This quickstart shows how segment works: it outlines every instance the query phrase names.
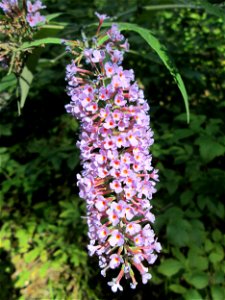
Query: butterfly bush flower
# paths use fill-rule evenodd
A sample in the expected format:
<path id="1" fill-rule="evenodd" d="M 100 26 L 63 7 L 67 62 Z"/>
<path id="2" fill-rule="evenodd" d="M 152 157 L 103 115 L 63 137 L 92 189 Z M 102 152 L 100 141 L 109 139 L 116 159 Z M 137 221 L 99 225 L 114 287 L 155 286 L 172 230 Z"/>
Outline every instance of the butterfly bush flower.
<path id="1" fill-rule="evenodd" d="M 42 5 L 42 2 L 38 0 L 32 4 L 30 1 L 27 1 L 27 14 L 26 19 L 30 26 L 33 27 L 37 25 L 38 23 L 45 22 L 45 17 L 40 14 L 39 10 L 46 8 L 46 6 Z"/>
<path id="2" fill-rule="evenodd" d="M 155 185 L 158 180 L 158 175 L 151 165 L 152 158 L 149 149 L 153 143 L 153 133 L 150 127 L 149 106 L 142 91 L 135 80 L 134 71 L 124 69 L 122 63 L 124 54 L 130 46 L 115 24 L 101 37 L 106 41 L 102 43 L 96 43 L 91 47 L 80 50 L 79 54 L 66 68 L 67 90 L 72 102 L 66 105 L 66 110 L 80 121 L 81 131 L 77 145 L 80 150 L 83 169 L 82 173 L 77 175 L 77 181 L 80 191 L 80 196 L 86 200 L 87 212 L 88 234 L 90 241 L 88 246 L 89 254 L 98 256 L 102 275 L 106 276 L 110 269 L 118 270 L 118 276 L 108 283 L 113 292 L 122 291 L 121 279 L 124 277 L 130 281 L 130 286 L 134 289 L 137 284 L 136 278 L 141 277 L 143 285 L 151 279 L 148 266 L 154 263 L 161 248 L 152 228 L 155 218 L 152 212 L 150 203 L 152 196 L 156 191 Z M 98 15 L 101 24 L 106 16 Z"/>
<path id="3" fill-rule="evenodd" d="M 26 20 L 28 23 L 30 27 L 35 27 L 38 23 L 43 22 L 45 22 L 45 17 L 40 14 L 39 10 L 40 10 L 47 7 L 45 6 L 44 6 L 40 0 L 38 0 L 33 3 L 30 1 L 25 1 L 25 3 L 26 7 L 23 7 L 23 12 L 26 11 Z M 22 11 L 21 10 L 19 6 L 19 4 L 17 0 L 2 0 L 0 3 L 0 7 L 6 15 L 12 18 L 19 16 L 21 16 Z"/>
<path id="4" fill-rule="evenodd" d="M 0 7 L 6 15 L 7 14 L 14 14 L 12 13 L 18 10 L 18 1 L 16 0 L 2 0 L 0 3 Z"/>

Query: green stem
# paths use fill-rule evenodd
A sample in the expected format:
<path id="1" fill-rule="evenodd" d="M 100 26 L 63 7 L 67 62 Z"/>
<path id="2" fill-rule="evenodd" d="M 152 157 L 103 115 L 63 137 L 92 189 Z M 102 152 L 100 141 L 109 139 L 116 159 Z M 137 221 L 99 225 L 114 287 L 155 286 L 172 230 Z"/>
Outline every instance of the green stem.
<path id="1" fill-rule="evenodd" d="M 64 52 L 62 53 L 55 58 L 51 60 L 50 59 L 50 63 L 54 64 L 56 62 L 67 54 L 68 53 Z"/>
<path id="2" fill-rule="evenodd" d="M 197 6 L 189 4 L 167 4 L 165 5 L 156 5 L 144 6 L 143 9 L 150 10 L 161 10 L 168 9 L 185 8 L 198 8 Z"/>
<path id="3" fill-rule="evenodd" d="M 43 29 L 64 29 L 67 24 L 65 22 L 65 25 L 50 25 L 50 24 L 42 26 Z"/>
<path id="4" fill-rule="evenodd" d="M 9 70 L 7 74 L 7 75 L 11 74 L 13 67 L 15 59 L 16 54 L 14 51 L 12 54 L 12 57 L 10 61 L 10 65 Z"/>

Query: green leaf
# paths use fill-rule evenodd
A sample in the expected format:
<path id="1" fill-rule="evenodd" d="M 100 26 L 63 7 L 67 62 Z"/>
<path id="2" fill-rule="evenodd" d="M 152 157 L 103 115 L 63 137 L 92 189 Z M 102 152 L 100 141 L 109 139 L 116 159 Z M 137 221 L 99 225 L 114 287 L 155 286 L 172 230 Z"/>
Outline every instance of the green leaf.
<path id="1" fill-rule="evenodd" d="M 225 152 L 225 147 L 221 144 L 209 136 L 201 136 L 194 142 L 198 145 L 199 145 L 200 154 L 204 161 L 208 163 L 209 162 L 215 158 L 215 157 L 223 155 Z"/>
<path id="2" fill-rule="evenodd" d="M 24 287 L 25 286 L 27 281 L 29 280 L 30 276 L 30 272 L 29 270 L 25 270 L 25 271 L 20 272 L 18 278 L 18 279 L 15 283 L 15 287 L 18 288 Z"/>
<path id="3" fill-rule="evenodd" d="M 20 101 L 20 108 L 23 108 L 24 105 L 29 92 L 30 87 L 33 80 L 33 74 L 30 70 L 27 65 L 25 65 L 21 74 L 19 78 L 20 94 L 21 94 Z"/>
<path id="4" fill-rule="evenodd" d="M 188 101 L 188 97 L 184 83 L 180 75 L 171 59 L 168 54 L 167 50 L 153 34 L 150 30 L 141 27 L 135 24 L 126 23 L 120 22 L 117 23 L 121 31 L 125 30 L 137 32 L 149 45 L 152 49 L 156 51 L 160 58 L 171 74 L 174 78 L 183 97 L 184 102 L 186 110 L 187 118 L 187 122 L 189 122 L 190 118 L 189 105 Z"/>
<path id="5" fill-rule="evenodd" d="M 186 263 L 186 259 L 183 253 L 177 248 L 172 248 L 172 252 L 175 257 L 183 263 L 181 264 L 185 264 Z"/>
<path id="6" fill-rule="evenodd" d="M 191 285 L 198 289 L 202 289 L 206 287 L 208 284 L 209 279 L 207 274 L 203 272 L 201 272 L 195 271 L 197 272 L 189 273 L 184 274 L 184 279 Z"/>
<path id="7" fill-rule="evenodd" d="M 215 229 L 212 234 L 212 237 L 215 242 L 218 242 L 222 240 L 222 233 L 217 229 Z"/>
<path id="8" fill-rule="evenodd" d="M 0 92 L 4 91 L 11 87 L 16 86 L 17 82 L 16 76 L 12 73 L 2 78 L 0 82 Z"/>
<path id="9" fill-rule="evenodd" d="M 11 249 L 11 243 L 9 239 L 3 238 L 1 236 L 0 241 L 0 250 L 2 248 L 6 250 L 6 251 L 10 251 Z"/>
<path id="10" fill-rule="evenodd" d="M 168 277 L 169 277 L 179 272 L 180 268 L 181 270 L 183 266 L 182 265 L 178 260 L 172 259 L 167 259 L 162 262 L 158 268 L 158 271 L 162 274 Z"/>
<path id="11" fill-rule="evenodd" d="M 217 270 L 214 274 L 212 282 L 215 284 L 220 284 L 224 283 L 225 273 L 221 270 Z"/>
<path id="12" fill-rule="evenodd" d="M 28 263 L 32 262 L 38 257 L 41 252 L 41 249 L 38 247 L 34 249 L 26 253 L 25 252 L 24 259 L 27 264 Z"/>
<path id="13" fill-rule="evenodd" d="M 193 289 L 189 289 L 184 295 L 184 299 L 187 300 L 203 300 L 203 299 L 198 291 L 197 291 Z"/>
<path id="14" fill-rule="evenodd" d="M 194 230 L 190 230 L 189 235 L 190 233 L 190 241 L 193 245 L 197 246 L 198 252 L 198 254 L 200 249 L 199 247 L 203 245 L 206 237 L 206 232 L 203 223 L 198 220 L 194 219 L 193 219 L 189 221 L 189 222 L 192 228 L 194 228 Z M 197 251 L 196 248 L 195 250 Z"/>
<path id="15" fill-rule="evenodd" d="M 192 130 L 187 128 L 181 129 L 177 128 L 179 129 L 175 129 L 173 132 L 174 138 L 174 140 L 178 140 L 192 136 L 195 133 Z"/>
<path id="16" fill-rule="evenodd" d="M 205 250 L 206 252 L 210 252 L 213 248 L 214 246 L 212 242 L 210 241 L 212 240 L 206 239 L 205 242 Z"/>
<path id="17" fill-rule="evenodd" d="M 30 87 L 34 77 L 33 73 L 34 73 L 39 58 L 42 51 L 42 49 L 40 48 L 38 48 L 34 50 L 32 54 L 28 57 L 26 65 L 25 65 L 19 78 L 20 91 L 20 95 L 19 112 L 20 114 L 20 109 L 24 107 L 25 102 L 29 92 Z"/>
<path id="18" fill-rule="evenodd" d="M 49 14 L 45 16 L 46 20 L 49 21 L 53 20 L 53 19 L 57 18 L 63 14 L 64 13 L 51 13 L 53 14 Z"/>
<path id="19" fill-rule="evenodd" d="M 200 195 L 202 194 L 198 195 L 197 200 L 198 207 L 202 210 L 204 209 L 211 200 L 210 197 L 208 197 L 204 195 Z"/>
<path id="20" fill-rule="evenodd" d="M 170 220 L 166 230 L 167 234 L 168 241 L 172 244 L 180 247 L 189 245 L 190 239 L 190 233 L 192 229 L 192 227 L 190 223 L 186 220 L 182 219 L 173 219 L 171 220 Z"/>
<path id="21" fill-rule="evenodd" d="M 209 260 L 213 263 L 217 263 L 222 261 L 224 257 L 224 253 L 223 248 L 220 244 L 216 244 L 214 250 L 209 256 Z"/>
<path id="22" fill-rule="evenodd" d="M 191 202 L 194 196 L 194 192 L 191 190 L 187 190 L 183 192 L 180 197 L 181 203 L 182 205 L 186 205 Z"/>
<path id="23" fill-rule="evenodd" d="M 211 4 L 207 1 L 198 0 L 197 2 L 192 2 L 191 0 L 190 4 L 192 4 L 192 3 L 199 6 L 199 7 L 204 9 L 207 13 L 211 14 L 223 19 L 225 22 L 225 10 L 221 8 L 217 5 L 213 5 Z"/>
<path id="24" fill-rule="evenodd" d="M 48 261 L 46 262 L 40 267 L 39 272 L 41 278 L 47 277 L 46 276 L 47 272 L 49 269 L 51 265 L 52 264 Z"/>
<path id="25" fill-rule="evenodd" d="M 25 50 L 25 49 L 39 46 L 47 44 L 58 44 L 62 45 L 63 44 L 62 41 L 64 41 L 60 38 L 50 37 L 45 38 L 36 40 L 35 40 L 31 42 L 27 42 L 23 43 L 19 49 L 20 50 Z"/>
<path id="26" fill-rule="evenodd" d="M 16 236 L 18 240 L 19 248 L 19 252 L 22 253 L 28 250 L 29 248 L 29 241 L 30 237 L 28 232 L 26 230 L 22 229 L 18 229 L 15 235 L 16 235 Z"/>
<path id="27" fill-rule="evenodd" d="M 223 287 L 219 286 L 213 286 L 211 287 L 211 291 L 212 299 L 215 300 L 224 300 L 225 298 L 225 291 Z"/>
<path id="28" fill-rule="evenodd" d="M 169 287 L 170 290 L 174 292 L 179 294 L 183 294 L 187 291 L 186 288 L 182 287 L 181 285 L 175 284 L 171 284 Z"/>
<path id="29" fill-rule="evenodd" d="M 207 258 L 203 256 L 198 254 L 195 250 L 191 248 L 188 253 L 188 264 L 191 270 L 192 269 L 197 269 L 202 271 L 207 269 L 208 267 L 208 260 Z"/>

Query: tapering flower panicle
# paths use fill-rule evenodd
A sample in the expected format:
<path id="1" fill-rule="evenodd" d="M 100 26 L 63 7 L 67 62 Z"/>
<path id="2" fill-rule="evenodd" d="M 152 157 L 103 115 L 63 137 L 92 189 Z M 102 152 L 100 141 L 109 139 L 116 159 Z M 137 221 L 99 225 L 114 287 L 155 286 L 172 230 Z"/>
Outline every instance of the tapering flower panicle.
<path id="1" fill-rule="evenodd" d="M 130 280 L 131 289 L 137 286 L 135 275 L 140 274 L 144 285 L 151 277 L 148 266 L 154 263 L 161 249 L 161 245 L 157 240 L 151 225 L 156 220 L 151 210 L 150 200 L 156 191 L 155 185 L 158 180 L 157 172 L 151 165 L 152 158 L 149 152 L 149 148 L 153 143 L 153 133 L 150 127 L 149 107 L 143 92 L 135 81 L 134 71 L 131 69 L 127 70 L 122 67 L 123 56 L 130 46 L 118 29 L 117 25 L 113 25 L 104 35 L 97 31 L 97 37 L 92 48 L 85 48 L 81 50 L 79 55 L 66 68 L 67 91 L 71 99 L 70 104 L 66 105 L 66 110 L 76 118 L 80 120 L 81 132 L 77 145 L 80 150 L 83 169 L 82 174 L 77 174 L 77 181 L 80 191 L 80 197 L 85 199 L 87 208 L 87 221 L 89 230 L 88 234 L 90 241 L 88 246 L 89 254 L 98 256 L 102 275 L 105 276 L 109 269 L 119 269 L 118 276 L 108 283 L 113 292 L 124 290 L 120 282 L 123 277 Z M 105 39 L 105 42 L 98 42 Z"/>

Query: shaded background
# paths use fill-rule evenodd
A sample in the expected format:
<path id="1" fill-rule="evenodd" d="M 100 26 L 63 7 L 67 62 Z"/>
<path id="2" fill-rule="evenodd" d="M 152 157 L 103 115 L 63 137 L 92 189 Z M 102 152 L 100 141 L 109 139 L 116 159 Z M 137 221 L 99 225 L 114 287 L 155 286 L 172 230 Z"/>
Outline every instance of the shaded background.
<path id="1" fill-rule="evenodd" d="M 154 52 L 136 33 L 124 32 L 125 36 L 130 38 L 131 51 L 126 56 L 124 66 L 135 70 L 136 78 L 144 90 L 151 107 L 151 125 L 155 134 L 155 143 L 151 150 L 153 157 L 153 165 L 159 169 L 160 181 L 153 202 L 156 219 L 155 230 L 164 249 L 151 270 L 153 277 L 150 283 L 146 285 L 139 284 L 136 290 L 131 290 L 124 280 L 124 292 L 113 295 L 107 284 L 107 280 L 100 275 L 97 258 L 88 258 L 86 246 L 87 242 L 85 217 L 85 202 L 79 198 L 75 180 L 77 172 L 81 170 L 79 163 L 79 152 L 75 147 L 80 125 L 65 112 L 64 105 L 70 101 L 65 91 L 65 67 L 70 61 L 69 57 L 60 55 L 65 51 L 63 46 L 49 46 L 44 49 L 37 68 L 34 81 L 21 116 L 18 117 L 16 99 L 9 91 L 0 94 L 1 142 L 1 198 L 0 265 L 1 300 L 16 299 L 123 299 L 127 298 L 136 300 L 147 299 L 201 299 L 224 300 L 224 276 L 225 272 L 224 257 L 225 236 L 223 231 L 224 215 L 225 173 L 224 101 L 225 71 L 224 19 L 214 14 L 209 14 L 206 8 L 187 8 L 191 1 L 110 1 L 104 0 L 86 1 L 53 1 L 45 1 L 47 13 L 64 12 L 57 20 L 71 23 L 60 36 L 79 40 L 82 27 L 88 34 L 95 32 L 93 27 L 86 29 L 83 26 L 95 21 L 94 15 L 95 11 L 118 17 L 118 21 L 132 22 L 151 30 L 168 49 L 184 80 L 189 96 L 191 119 L 187 125 L 184 104 L 179 91 L 170 74 Z M 223 1 L 210 1 L 223 10 Z"/>

